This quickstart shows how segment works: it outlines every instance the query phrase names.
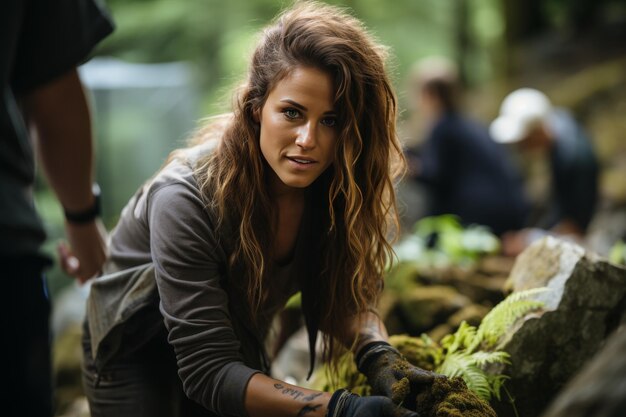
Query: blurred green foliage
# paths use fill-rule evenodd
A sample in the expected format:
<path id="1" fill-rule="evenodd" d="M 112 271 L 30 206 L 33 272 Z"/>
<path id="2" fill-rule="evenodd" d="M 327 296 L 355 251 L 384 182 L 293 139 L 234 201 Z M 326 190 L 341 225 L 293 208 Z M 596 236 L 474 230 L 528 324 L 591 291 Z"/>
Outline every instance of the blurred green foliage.
<path id="1" fill-rule="evenodd" d="M 462 226 L 457 217 L 450 214 L 423 218 L 415 224 L 413 233 L 407 236 L 394 248 L 399 262 L 395 269 L 407 269 L 402 264 L 413 265 L 416 269 L 443 268 L 454 266 L 465 267 L 473 265 L 477 260 L 486 255 L 498 252 L 500 248 L 500 240 L 484 226 L 476 225 Z"/>
<path id="2" fill-rule="evenodd" d="M 390 47 L 392 60 L 389 67 L 400 101 L 400 109 L 406 108 L 406 78 L 414 61 L 432 54 L 448 56 L 460 65 L 463 79 L 469 87 L 504 78 L 507 70 L 507 54 L 514 52 L 513 42 L 538 33 L 537 28 L 565 30 L 572 27 L 583 28 L 586 22 L 601 11 L 608 16 L 619 16 L 622 0 L 506 0 L 331 0 L 326 2 L 348 7 L 382 43 Z M 284 0 L 102 0 L 108 7 L 116 23 L 116 31 L 99 45 L 95 55 L 111 56 L 133 63 L 156 63 L 185 61 L 193 68 L 195 83 L 192 87 L 199 94 L 199 104 L 193 112 L 194 118 L 229 111 L 232 89 L 243 78 L 256 33 L 292 1 Z M 122 206 L 136 186 L 148 178 L 145 174 L 135 178 L 148 165 L 158 167 L 163 161 L 164 149 L 182 146 L 184 138 L 196 125 L 185 120 L 184 126 L 173 123 L 166 129 L 142 120 L 129 108 L 123 116 L 110 116 L 104 126 L 98 113 L 95 118 L 98 140 L 107 143 L 107 150 L 97 155 L 99 180 L 109 177 L 116 187 L 103 187 L 106 226 L 112 227 Z M 46 250 L 53 255 L 57 240 L 63 235 L 61 210 L 41 180 L 36 189 L 37 201 L 50 237 Z M 163 113 L 150 107 L 154 97 L 141 98 L 147 113 L 160 117 Z M 70 283 L 57 268 L 50 273 L 55 282 Z M 158 136 L 171 136 L 168 142 L 159 142 Z M 511 35 L 516 27 L 520 28 L 516 39 Z M 109 106 L 118 110 L 123 104 L 113 103 Z M 182 107 L 170 97 L 172 107 Z M 434 258 L 441 258 L 440 254 L 430 252 Z M 117 176 L 124 176 L 124 181 L 118 181 Z M 133 156 L 137 162 L 128 162 Z M 618 11 L 607 14 L 608 9 Z"/>
<path id="3" fill-rule="evenodd" d="M 609 256 L 610 261 L 616 264 L 626 265 L 626 241 L 620 240 L 614 244 L 610 251 Z"/>
<path id="4" fill-rule="evenodd" d="M 162 62 L 180 60 L 192 62 L 196 67 L 201 87 L 204 92 L 203 109 L 205 113 L 216 113 L 224 110 L 229 101 L 222 98 L 244 74 L 248 55 L 254 43 L 254 34 L 291 2 L 272 0 L 231 0 L 227 2 L 216 0 L 188 0 L 181 2 L 166 0 L 108 0 L 107 4 L 117 23 L 116 31 L 99 47 L 98 54 L 115 56 L 134 62 Z M 383 0 L 346 0 L 327 2 L 348 7 L 354 15 L 363 20 L 372 33 L 384 44 L 390 46 L 394 58 L 392 72 L 401 91 L 404 76 L 414 61 L 427 55 L 440 54 L 465 61 L 468 80 L 477 82 L 492 76 L 494 69 L 489 56 L 501 43 L 504 26 L 500 11 L 499 0 L 394 0 L 392 4 Z M 459 44 L 460 31 L 466 32 L 469 44 Z"/>
<path id="5" fill-rule="evenodd" d="M 244 77 L 249 55 L 254 45 L 257 32 L 292 2 L 281 0 L 184 0 L 104 0 L 116 23 L 116 30 L 97 47 L 96 55 L 113 57 L 133 63 L 185 62 L 191 66 L 200 107 L 192 112 L 196 118 L 228 111 L 230 107 L 232 90 Z M 503 28 L 497 0 L 395 0 L 392 4 L 382 0 L 328 1 L 346 7 L 356 16 L 364 21 L 371 32 L 390 49 L 389 69 L 402 103 L 405 77 L 413 62 L 427 55 L 440 54 L 468 63 L 468 79 L 477 80 L 491 77 L 493 68 L 488 57 L 501 38 Z M 133 89 L 94 94 L 96 115 L 94 119 L 98 145 L 97 160 L 97 176 L 103 189 L 104 217 L 106 227 L 113 228 L 119 212 L 132 193 L 163 161 L 167 151 L 183 145 L 185 136 L 196 127 L 193 122 L 185 121 L 163 125 L 153 118 L 164 118 L 163 111 L 156 102 L 157 94 Z M 49 240 L 46 249 L 53 257 L 55 244 L 64 235 L 60 208 L 45 185 L 45 181 L 40 181 L 37 191 L 38 204 L 48 230 Z M 69 283 L 57 267 L 49 272 L 53 290 Z M 460 32 L 468 33 L 472 44 L 460 43 Z M 170 94 L 170 105 L 179 108 L 185 103 L 174 103 Z"/>

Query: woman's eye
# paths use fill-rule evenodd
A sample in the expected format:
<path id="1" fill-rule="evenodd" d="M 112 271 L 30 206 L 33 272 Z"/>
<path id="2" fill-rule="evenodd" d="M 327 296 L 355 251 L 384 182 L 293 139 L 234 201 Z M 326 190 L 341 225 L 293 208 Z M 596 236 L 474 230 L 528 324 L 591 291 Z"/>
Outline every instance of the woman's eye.
<path id="1" fill-rule="evenodd" d="M 326 126 L 331 127 L 335 127 L 337 123 L 337 122 L 336 118 L 332 117 L 329 117 L 322 119 L 321 123 Z"/>
<path id="2" fill-rule="evenodd" d="M 298 110 L 292 108 L 288 108 L 283 110 L 283 114 L 285 115 L 287 119 L 295 119 L 299 117 L 300 113 Z"/>

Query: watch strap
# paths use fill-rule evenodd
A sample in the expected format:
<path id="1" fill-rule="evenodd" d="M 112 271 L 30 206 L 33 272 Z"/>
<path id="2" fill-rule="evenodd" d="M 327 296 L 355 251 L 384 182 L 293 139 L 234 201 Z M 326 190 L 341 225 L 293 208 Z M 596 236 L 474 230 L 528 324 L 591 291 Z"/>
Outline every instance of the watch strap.
<path id="1" fill-rule="evenodd" d="M 101 208 L 100 189 L 98 184 L 94 183 L 92 187 L 92 191 L 94 198 L 93 204 L 88 208 L 84 210 L 78 211 L 74 211 L 68 210 L 64 208 L 64 214 L 65 218 L 69 223 L 76 224 L 84 224 L 89 223 L 93 221 L 101 215 Z"/>

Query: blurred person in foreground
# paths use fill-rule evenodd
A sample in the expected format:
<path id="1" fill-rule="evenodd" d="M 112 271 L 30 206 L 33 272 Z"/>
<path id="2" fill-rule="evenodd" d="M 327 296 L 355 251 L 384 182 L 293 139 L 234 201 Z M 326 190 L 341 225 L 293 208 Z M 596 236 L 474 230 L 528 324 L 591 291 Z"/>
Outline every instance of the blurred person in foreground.
<path id="1" fill-rule="evenodd" d="M 497 235 L 522 228 L 526 219 L 528 205 L 523 192 L 521 177 L 509 159 L 504 148 L 494 142 L 489 136 L 487 127 L 465 116 L 461 108 L 460 85 L 456 66 L 448 59 L 441 57 L 429 57 L 417 62 L 409 86 L 418 113 L 427 132 L 423 146 L 410 148 L 406 151 L 410 177 L 427 185 L 430 204 L 429 215 L 453 214 L 458 216 L 463 225 L 476 224 L 487 226 Z"/>
<path id="2" fill-rule="evenodd" d="M 65 230 L 70 246 L 60 246 L 62 269 L 82 282 L 98 273 L 105 258 L 105 232 L 98 218 L 98 201 L 92 190 L 92 136 L 89 110 L 76 67 L 86 59 L 94 46 L 112 30 L 110 19 L 100 6 L 90 0 L 4 0 L 0 17 L 0 32 L 2 96 L 0 107 L 0 264 L 6 301 L 1 314 L 8 324 L 4 327 L 6 360 L 10 365 L 5 377 L 8 389 L 2 391 L 3 407 L 8 408 L 8 415 L 49 416 L 53 413 L 51 379 L 49 319 L 50 304 L 43 272 L 52 262 L 40 249 L 45 237 L 44 228 L 35 210 L 32 193 L 35 176 L 35 154 L 39 155 L 46 176 L 66 214 Z"/>
<path id="3" fill-rule="evenodd" d="M 545 158 L 548 166 L 549 187 L 543 200 L 535 203 L 534 212 L 530 221 L 534 227 L 526 229 L 503 236 L 503 251 L 510 255 L 516 255 L 531 243 L 549 233 L 561 237 L 581 242 L 594 213 L 598 195 L 598 164 L 590 141 L 583 129 L 566 110 L 553 107 L 548 97 L 540 91 L 532 88 L 522 88 L 512 92 L 502 102 L 499 115 L 490 125 L 490 133 L 496 142 L 502 144 L 512 144 L 523 158 Z"/>
<path id="4" fill-rule="evenodd" d="M 92 417 L 179 416 L 246 416 L 414 417 L 418 415 L 391 401 L 392 387 L 401 380 L 410 384 L 413 399 L 420 390 L 429 389 L 436 375 L 408 364 L 387 341 L 386 329 L 375 311 L 385 269 L 392 255 L 387 226 L 396 218 L 393 180 L 403 161 L 396 133 L 396 99 L 385 69 L 385 48 L 374 41 L 360 21 L 338 8 L 313 2 L 297 2 L 263 31 L 250 62 L 248 77 L 237 94 L 233 113 L 211 121 L 195 136 L 195 145 L 174 152 L 164 167 L 135 194 L 123 211 L 110 239 L 110 256 L 104 266 L 104 274 L 93 281 L 88 302 L 85 332 L 83 377 Z M 312 370 L 318 329 L 324 333 L 324 357 L 337 365 L 344 348 L 354 351 L 358 368 L 366 375 L 375 395 L 362 398 L 345 390 L 322 393 L 272 378 L 266 343 L 274 317 L 297 291 L 302 291 L 302 312 L 307 326 Z M 397 400 L 406 404 L 411 394 Z"/>

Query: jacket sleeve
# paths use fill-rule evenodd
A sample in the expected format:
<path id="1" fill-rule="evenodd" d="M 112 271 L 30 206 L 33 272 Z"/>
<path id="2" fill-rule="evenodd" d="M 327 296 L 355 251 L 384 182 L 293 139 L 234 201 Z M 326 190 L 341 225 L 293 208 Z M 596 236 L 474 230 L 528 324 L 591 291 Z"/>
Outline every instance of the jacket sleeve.
<path id="1" fill-rule="evenodd" d="M 249 378 L 258 371 L 244 365 L 239 349 L 240 345 L 232 326 L 228 308 L 228 295 L 220 284 L 227 258 L 218 244 L 219 240 L 197 190 L 189 183 L 170 183 L 152 192 L 147 208 L 149 217 L 151 248 L 160 300 L 160 309 L 169 334 L 168 341 L 174 347 L 180 376 L 186 395 L 211 411 L 223 416 L 247 416 L 244 406 L 245 392 Z"/>

